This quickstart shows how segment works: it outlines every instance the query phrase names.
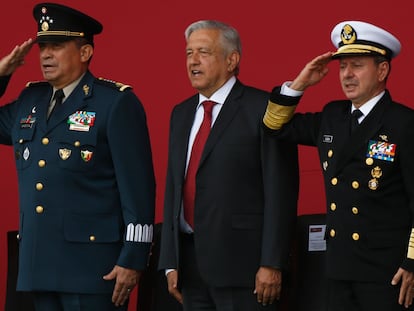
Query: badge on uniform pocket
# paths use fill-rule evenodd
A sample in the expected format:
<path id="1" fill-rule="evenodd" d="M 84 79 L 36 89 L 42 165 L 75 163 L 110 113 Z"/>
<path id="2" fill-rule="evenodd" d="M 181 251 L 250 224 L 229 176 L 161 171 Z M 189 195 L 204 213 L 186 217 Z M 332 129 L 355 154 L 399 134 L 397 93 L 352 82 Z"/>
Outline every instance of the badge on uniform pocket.
<path id="1" fill-rule="evenodd" d="M 91 160 L 93 153 L 92 151 L 86 150 L 81 150 L 81 157 L 84 162 L 89 162 Z"/>
<path id="2" fill-rule="evenodd" d="M 59 148 L 59 155 L 62 160 L 66 160 L 71 156 L 71 152 L 73 152 L 69 149 L 65 148 L 61 148 L 60 150 Z"/>

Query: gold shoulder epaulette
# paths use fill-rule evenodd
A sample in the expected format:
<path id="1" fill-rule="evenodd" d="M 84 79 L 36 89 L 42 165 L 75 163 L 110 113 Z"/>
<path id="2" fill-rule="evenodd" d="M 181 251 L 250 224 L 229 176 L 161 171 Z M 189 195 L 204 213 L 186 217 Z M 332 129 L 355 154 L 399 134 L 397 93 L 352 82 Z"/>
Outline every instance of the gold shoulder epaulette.
<path id="1" fill-rule="evenodd" d="M 28 83 L 27 81 L 26 87 L 30 87 L 37 86 L 47 85 L 49 83 L 46 81 L 29 81 Z"/>
<path id="2" fill-rule="evenodd" d="M 128 89 L 132 89 L 133 88 L 129 85 L 128 85 L 118 82 L 100 77 L 96 80 L 101 84 L 106 85 L 117 89 L 122 92 Z"/>

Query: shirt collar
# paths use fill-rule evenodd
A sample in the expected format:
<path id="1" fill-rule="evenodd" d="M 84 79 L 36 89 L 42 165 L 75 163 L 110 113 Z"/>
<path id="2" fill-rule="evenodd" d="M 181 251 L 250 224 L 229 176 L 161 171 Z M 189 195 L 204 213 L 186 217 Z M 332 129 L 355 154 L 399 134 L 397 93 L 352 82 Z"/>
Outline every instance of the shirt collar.
<path id="1" fill-rule="evenodd" d="M 385 91 L 382 91 L 381 93 L 374 97 L 369 100 L 360 107 L 359 108 L 360 111 L 362 112 L 364 116 L 367 116 L 369 113 L 375 106 L 383 95 L 384 95 Z M 356 109 L 353 104 L 352 106 L 351 104 L 351 113 Z"/>
<path id="2" fill-rule="evenodd" d="M 66 98 L 70 97 L 69 96 L 73 91 L 79 83 L 84 76 L 86 74 L 82 74 L 79 78 L 63 88 L 63 93 L 64 91 L 65 96 L 63 100 L 63 102 Z M 55 93 L 57 89 L 55 88 L 53 88 L 53 94 Z M 53 99 L 53 96 L 52 97 Z"/>
<path id="3" fill-rule="evenodd" d="M 220 105 L 224 104 L 225 101 L 231 91 L 232 88 L 236 82 L 236 78 L 237 77 L 233 76 L 232 77 L 228 79 L 226 83 L 220 88 L 209 98 L 201 94 L 199 94 L 199 102 L 197 108 L 198 108 L 203 101 L 210 100 L 215 102 Z"/>

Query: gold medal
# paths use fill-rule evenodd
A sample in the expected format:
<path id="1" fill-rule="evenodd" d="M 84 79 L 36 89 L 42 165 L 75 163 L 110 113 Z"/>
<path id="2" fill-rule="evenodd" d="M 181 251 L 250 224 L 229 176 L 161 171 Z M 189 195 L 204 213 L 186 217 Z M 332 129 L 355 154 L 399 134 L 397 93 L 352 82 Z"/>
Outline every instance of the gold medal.
<path id="1" fill-rule="evenodd" d="M 377 179 L 375 178 L 371 179 L 368 183 L 368 185 L 369 189 L 374 190 L 376 190 L 378 188 L 379 184 Z"/>
<path id="2" fill-rule="evenodd" d="M 380 178 L 382 175 L 382 171 L 380 167 L 378 166 L 377 166 L 371 170 L 371 174 L 373 178 Z"/>

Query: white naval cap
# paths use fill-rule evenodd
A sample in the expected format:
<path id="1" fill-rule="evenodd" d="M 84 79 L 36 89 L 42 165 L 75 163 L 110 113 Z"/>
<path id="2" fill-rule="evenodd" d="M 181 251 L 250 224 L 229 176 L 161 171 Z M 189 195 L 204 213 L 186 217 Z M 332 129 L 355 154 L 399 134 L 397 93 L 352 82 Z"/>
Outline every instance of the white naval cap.
<path id="1" fill-rule="evenodd" d="M 333 58 L 338 58 L 342 56 L 363 55 L 382 55 L 390 60 L 399 54 L 401 47 L 400 41 L 393 35 L 387 31 L 374 25 L 360 21 L 343 21 L 335 26 L 331 33 L 331 41 L 338 50 L 333 54 Z"/>

